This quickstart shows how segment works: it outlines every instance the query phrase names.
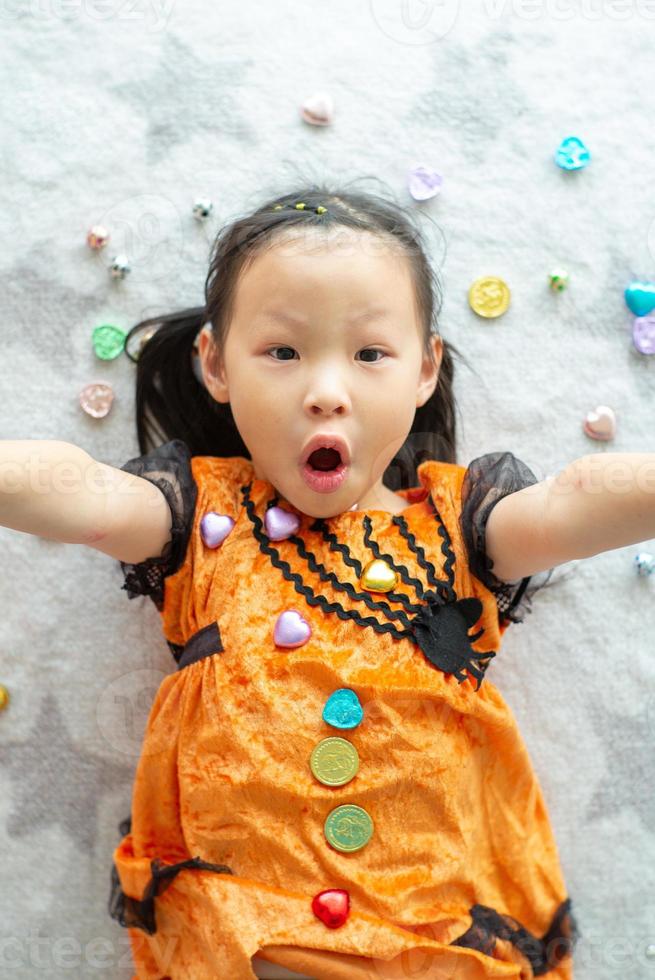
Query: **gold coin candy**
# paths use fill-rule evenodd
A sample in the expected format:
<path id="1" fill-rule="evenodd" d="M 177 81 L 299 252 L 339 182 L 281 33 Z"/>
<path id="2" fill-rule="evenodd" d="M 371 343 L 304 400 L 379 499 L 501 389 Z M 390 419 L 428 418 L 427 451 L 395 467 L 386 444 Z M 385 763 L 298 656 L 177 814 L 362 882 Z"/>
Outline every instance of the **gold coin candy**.
<path id="1" fill-rule="evenodd" d="M 331 811 L 325 821 L 324 832 L 329 844 L 337 850 L 348 853 L 356 851 L 365 846 L 372 837 L 374 827 L 372 819 L 365 809 L 356 805 L 346 804 L 337 807 Z"/>
<path id="2" fill-rule="evenodd" d="M 486 276 L 478 279 L 470 286 L 468 296 L 470 305 L 476 314 L 485 318 L 494 318 L 503 314 L 509 306 L 510 300 L 510 290 L 504 280 L 495 276 Z"/>
<path id="3" fill-rule="evenodd" d="M 331 736 L 323 739 L 313 749 L 310 759 L 310 767 L 314 776 L 322 783 L 329 786 L 340 786 L 346 784 L 356 775 L 359 768 L 359 757 L 356 747 L 348 740 L 338 736 Z"/>

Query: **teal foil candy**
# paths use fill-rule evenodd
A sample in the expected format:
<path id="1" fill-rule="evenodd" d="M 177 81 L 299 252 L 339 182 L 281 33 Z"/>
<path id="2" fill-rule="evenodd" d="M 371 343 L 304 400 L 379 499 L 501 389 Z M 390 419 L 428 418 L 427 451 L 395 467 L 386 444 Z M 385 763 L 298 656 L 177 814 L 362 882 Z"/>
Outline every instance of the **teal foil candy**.
<path id="1" fill-rule="evenodd" d="M 586 167 L 590 161 L 591 155 L 588 149 L 582 140 L 575 136 L 569 136 L 562 141 L 555 154 L 555 160 L 558 166 L 567 170 L 577 170 Z"/>
<path id="2" fill-rule="evenodd" d="M 328 724 L 336 728 L 347 729 L 355 728 L 363 720 L 363 710 L 357 695 L 353 690 L 346 688 L 341 688 L 332 693 L 325 704 L 322 715 L 323 720 Z"/>
<path id="3" fill-rule="evenodd" d="M 624 297 L 627 305 L 634 315 L 638 317 L 643 317 L 649 314 L 655 307 L 655 283 L 638 281 L 634 281 L 629 284 L 624 293 Z"/>

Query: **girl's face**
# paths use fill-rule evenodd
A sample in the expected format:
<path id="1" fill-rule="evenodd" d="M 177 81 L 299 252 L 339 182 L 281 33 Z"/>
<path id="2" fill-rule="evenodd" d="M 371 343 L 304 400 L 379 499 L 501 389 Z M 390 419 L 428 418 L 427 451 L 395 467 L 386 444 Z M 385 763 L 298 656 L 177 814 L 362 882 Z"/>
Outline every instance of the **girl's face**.
<path id="1" fill-rule="evenodd" d="M 256 257 L 243 273 L 238 283 L 222 363 L 207 332 L 200 335 L 199 350 L 205 383 L 216 401 L 230 404 L 237 428 L 251 455 L 256 478 L 268 480 L 281 496 L 303 513 L 313 517 L 331 517 L 351 509 L 381 509 L 397 513 L 408 503 L 382 484 L 382 475 L 409 434 L 417 406 L 423 405 L 435 390 L 442 353 L 441 337 L 432 337 L 436 368 L 423 353 L 408 260 L 367 234 L 349 233 L 335 245 L 313 237 L 310 250 L 296 240 L 276 246 Z M 306 485 L 301 470 L 303 448 L 316 433 L 338 433 L 349 445 L 351 460 L 346 481 L 334 492 L 320 493 Z"/>

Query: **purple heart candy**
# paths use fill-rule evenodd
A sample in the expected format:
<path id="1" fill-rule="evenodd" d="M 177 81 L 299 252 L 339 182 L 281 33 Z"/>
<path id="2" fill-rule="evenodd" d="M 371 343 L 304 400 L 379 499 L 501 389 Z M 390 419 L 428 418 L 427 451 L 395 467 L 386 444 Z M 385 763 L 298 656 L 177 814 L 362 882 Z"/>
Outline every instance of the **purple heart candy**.
<path id="1" fill-rule="evenodd" d="M 209 511 L 202 518 L 200 522 L 200 531 L 201 537 L 206 546 L 210 548 L 216 548 L 223 542 L 233 528 L 235 521 L 227 515 L 218 513 L 214 511 Z"/>
<path id="2" fill-rule="evenodd" d="M 649 315 L 635 318 L 633 322 L 633 331 L 632 333 L 634 346 L 640 353 L 650 355 L 655 354 L 655 315 Z"/>
<path id="3" fill-rule="evenodd" d="M 274 630 L 274 641 L 277 646 L 294 648 L 302 645 L 310 638 L 312 631 L 310 625 L 296 609 L 290 609 L 281 613 L 276 622 Z"/>
<path id="4" fill-rule="evenodd" d="M 265 524 L 266 532 L 269 538 L 276 541 L 282 540 L 297 532 L 301 522 L 298 515 L 289 512 L 278 506 L 273 506 L 266 511 L 265 518 Z"/>
<path id="5" fill-rule="evenodd" d="M 410 170 L 408 177 L 408 185 L 410 193 L 414 199 L 420 201 L 428 199 L 434 196 L 440 192 L 443 184 L 443 177 L 435 171 L 424 166 L 420 165 Z"/>

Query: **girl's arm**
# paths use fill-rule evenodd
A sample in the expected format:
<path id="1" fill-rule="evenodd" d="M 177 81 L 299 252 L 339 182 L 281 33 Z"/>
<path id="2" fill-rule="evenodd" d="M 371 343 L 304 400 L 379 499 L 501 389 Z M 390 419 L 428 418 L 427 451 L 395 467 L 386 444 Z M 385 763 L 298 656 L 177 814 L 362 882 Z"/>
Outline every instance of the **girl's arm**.
<path id="1" fill-rule="evenodd" d="M 0 525 L 53 540 L 86 545 L 124 562 L 136 563 L 161 554 L 171 535 L 171 512 L 163 493 L 150 481 L 97 461 L 84 450 L 74 444 L 52 440 L 0 441 Z"/>
<path id="2" fill-rule="evenodd" d="M 571 560 L 589 557 L 599 553 L 655 538 L 655 453 L 596 453 L 576 459 L 556 475 L 504 497 L 493 507 L 487 523 L 486 552 L 493 562 L 493 572 L 499 579 L 512 582 Z"/>

